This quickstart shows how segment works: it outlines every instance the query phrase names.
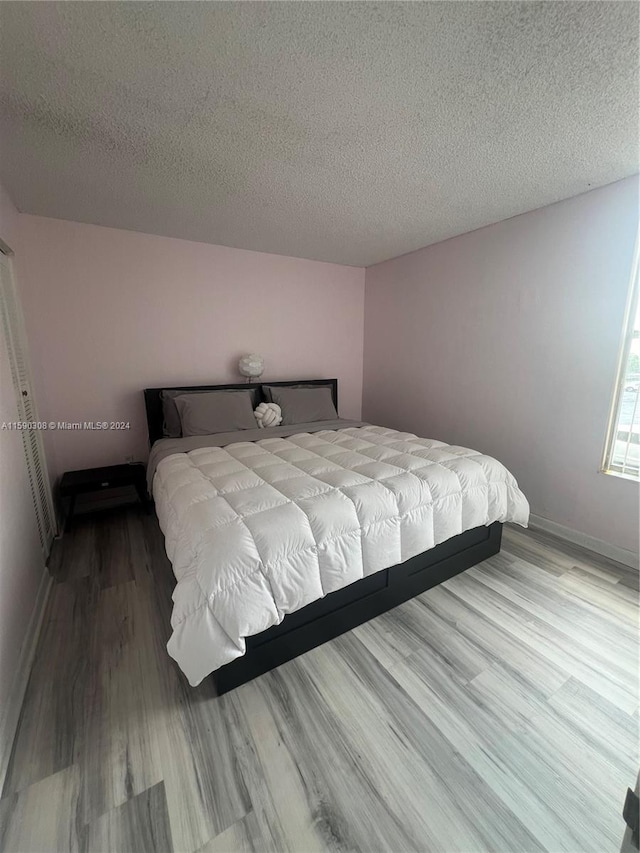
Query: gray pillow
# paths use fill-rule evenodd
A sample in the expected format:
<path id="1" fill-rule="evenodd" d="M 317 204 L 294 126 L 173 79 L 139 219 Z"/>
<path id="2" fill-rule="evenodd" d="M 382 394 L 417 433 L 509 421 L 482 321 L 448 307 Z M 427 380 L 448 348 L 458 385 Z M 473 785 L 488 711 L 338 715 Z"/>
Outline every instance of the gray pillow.
<path id="1" fill-rule="evenodd" d="M 328 388 L 331 390 L 331 385 L 312 385 L 302 383 L 298 384 L 283 386 L 262 385 L 263 396 L 267 402 L 274 402 L 272 395 L 272 390 L 277 390 L 283 387 L 294 389 L 307 389 Z"/>
<path id="2" fill-rule="evenodd" d="M 175 398 L 179 396 L 208 393 L 237 393 L 244 394 L 251 393 L 251 398 L 252 408 L 255 408 L 257 399 L 257 389 L 251 389 L 235 391 L 214 392 L 210 390 L 172 389 L 166 389 L 161 392 L 160 397 L 162 402 L 163 416 L 163 436 L 170 438 L 176 438 L 181 437 L 182 433 L 180 417 L 175 402 Z"/>
<path id="3" fill-rule="evenodd" d="M 315 387 L 286 387 L 268 386 L 271 399 L 270 401 L 279 405 L 282 411 L 282 425 L 289 425 L 336 419 L 338 415 L 332 400 L 331 388 L 327 386 Z"/>
<path id="4" fill-rule="evenodd" d="M 180 395 L 173 398 L 180 418 L 182 436 L 204 435 L 257 428 L 257 423 L 253 412 L 252 395 L 250 391 L 215 391 Z"/>

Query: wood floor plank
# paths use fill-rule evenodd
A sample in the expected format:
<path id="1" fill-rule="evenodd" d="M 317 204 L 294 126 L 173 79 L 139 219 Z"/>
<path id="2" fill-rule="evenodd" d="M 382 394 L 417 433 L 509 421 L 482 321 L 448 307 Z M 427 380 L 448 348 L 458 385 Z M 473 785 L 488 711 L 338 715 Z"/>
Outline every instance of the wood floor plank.
<path id="1" fill-rule="evenodd" d="M 633 783 L 638 763 L 638 674 L 633 664 L 639 624 L 633 571 L 537 533 L 505 529 L 503 553 L 219 699 L 210 681 L 191 689 L 167 652 L 174 580 L 157 520 L 134 507 L 78 520 L 57 548 L 52 565 L 56 578 L 29 683 L 0 810 L 0 850 L 175 851 L 180 853 L 342 851 L 506 853 L 546 850 L 580 853 L 617 853 L 622 836 L 621 786 Z"/>
<path id="2" fill-rule="evenodd" d="M 632 570 L 622 576 L 618 584 L 620 587 L 624 586 L 637 593 L 640 591 L 640 572 Z"/>
<path id="3" fill-rule="evenodd" d="M 146 512 L 140 507 L 134 507 L 127 513 L 127 536 L 130 549 L 134 579 L 145 600 L 153 604 L 156 617 L 151 624 L 158 631 L 165 645 L 171 633 L 170 619 L 173 605 L 172 595 L 176 582 L 166 551 L 164 539 L 156 518 Z"/>
<path id="4" fill-rule="evenodd" d="M 83 853 L 172 853 L 173 847 L 170 831 L 164 787 L 163 783 L 159 783 L 133 797 L 120 806 L 108 812 L 90 823 L 86 829 L 83 841 Z"/>
<path id="5" fill-rule="evenodd" d="M 13 750 L 4 786 L 4 795 L 20 790 L 75 763 L 80 758 L 82 747 L 80 740 L 86 712 L 86 696 L 87 682 L 91 665 L 89 647 L 91 627 L 97 604 L 97 589 L 88 577 L 53 585 L 49 599 L 31 673 L 25 695 Z"/>
<path id="6" fill-rule="evenodd" d="M 92 665 L 86 698 L 83 740 L 85 746 L 79 763 L 82 769 L 84 822 L 89 823 L 99 816 L 163 780 L 160 756 L 161 743 L 155 715 L 157 698 L 156 684 L 144 653 L 144 626 L 139 619 L 141 611 L 137 604 L 136 582 L 129 581 L 121 584 L 108 586 L 100 591 L 90 647 Z"/>
<path id="7" fill-rule="evenodd" d="M 0 850 L 10 853 L 81 853 L 82 831 L 79 813 L 80 789 L 80 774 L 77 765 L 72 765 L 18 792 L 0 800 Z"/>
<path id="8" fill-rule="evenodd" d="M 568 590 L 594 605 L 594 607 L 616 619 L 617 623 L 633 631 L 638 631 L 638 591 L 626 586 L 622 582 L 611 584 L 595 576 L 580 569 L 572 568 L 559 579 L 559 585 L 562 590 Z"/>
<path id="9" fill-rule="evenodd" d="M 472 600 L 456 596 L 457 586 L 452 583 L 441 585 L 420 596 L 417 600 L 428 611 L 424 618 L 429 618 L 431 613 L 436 613 L 448 622 L 451 631 L 463 635 L 484 653 L 491 662 L 500 661 L 522 674 L 528 681 L 530 690 L 550 696 L 569 679 L 569 673 L 555 662 L 550 660 L 524 637 L 506 629 L 500 618 L 492 619 Z"/>
<path id="10" fill-rule="evenodd" d="M 612 668 L 600 656 L 577 644 L 558 627 L 542 621 L 521 607 L 510 598 L 498 593 L 487 584 L 467 574 L 456 577 L 455 595 L 470 605 L 480 609 L 486 619 L 500 625 L 512 635 L 521 639 L 541 656 L 546 658 L 603 695 L 623 710 L 630 713 L 638 703 L 637 690 L 632 686 L 627 674 L 618 668 Z"/>
<path id="11" fill-rule="evenodd" d="M 542 603 L 553 613 L 562 605 L 564 618 L 568 617 L 567 604 L 576 617 L 575 621 L 592 620 L 595 627 L 601 627 L 604 622 L 607 628 L 619 629 L 622 634 L 633 636 L 637 627 L 637 601 L 629 590 L 610 578 L 605 580 L 604 572 L 594 574 L 574 566 L 558 578 L 553 578 L 536 567 L 532 570 L 530 564 L 510 554 L 504 553 L 496 556 L 487 567 L 487 575 L 509 581 L 512 589 L 517 589 L 525 598 L 534 596 L 538 602 Z M 621 621 L 617 615 L 611 612 L 608 603 L 616 600 L 626 605 L 628 618 Z M 567 578 L 580 578 L 580 583 L 567 584 Z M 584 595 L 585 587 L 592 595 Z M 597 595 L 593 601 L 594 590 Z M 476 566 L 470 572 L 476 572 Z"/>
<path id="12" fill-rule="evenodd" d="M 128 535 L 127 512 L 121 508 L 102 513 L 95 525 L 96 550 L 98 555 L 97 578 L 101 588 L 105 589 L 134 580 L 134 573 L 130 543 Z"/>
<path id="13" fill-rule="evenodd" d="M 562 596 L 549 596 L 550 587 L 546 579 L 541 577 L 541 573 L 532 574 L 519 560 L 478 569 L 474 567 L 468 571 L 467 575 L 480 581 L 553 629 L 562 631 L 574 645 L 585 648 L 592 656 L 596 655 L 606 661 L 608 667 L 633 672 L 637 669 L 637 640 L 633 632 L 587 602 L 568 592 Z"/>
<path id="14" fill-rule="evenodd" d="M 232 727 L 210 681 L 206 681 L 197 688 L 191 688 L 167 653 L 166 644 L 170 634 L 171 595 L 175 582 L 164 548 L 164 541 L 156 520 L 136 508 L 130 510 L 127 540 L 131 551 L 138 599 L 137 604 L 140 611 L 138 645 L 144 648 L 145 671 L 154 675 L 156 698 L 155 731 L 160 747 L 160 764 L 165 786 L 172 837 L 176 850 L 196 850 L 245 816 L 252 807 L 243 778 L 239 772 L 232 739 Z"/>
<path id="15" fill-rule="evenodd" d="M 281 845 L 280 841 L 276 841 L 265 827 L 264 822 L 259 819 L 256 813 L 252 811 L 202 847 L 197 853 L 282 853 L 286 848 Z M 300 846 L 299 851 L 306 850 L 306 848 Z"/>
<path id="16" fill-rule="evenodd" d="M 624 773 L 635 773 L 640 765 L 640 730 L 638 724 L 638 709 L 630 716 L 623 712 L 600 695 L 574 678 L 570 678 L 561 688 L 549 698 L 548 703 L 563 720 L 581 734 L 584 739 Z"/>
<path id="17" fill-rule="evenodd" d="M 430 653 L 444 660 L 461 679 L 470 680 L 493 663 L 495 658 L 480 647 L 461 632 L 450 630 L 447 620 L 433 610 L 426 615 L 424 600 L 420 597 L 403 604 L 390 613 L 384 614 L 375 622 L 375 629 L 380 624 L 385 630 L 387 636 L 394 638 L 397 644 L 403 643 L 409 654 L 402 655 L 404 659 L 419 649 L 428 649 Z M 387 668 L 392 667 L 394 662 L 387 661 Z M 382 662 L 380 655 L 375 653 L 376 658 Z"/>
<path id="18" fill-rule="evenodd" d="M 631 756 L 620 753 L 613 762 L 593 741 L 585 738 L 582 731 L 573 725 L 548 702 L 534 700 L 524 689 L 518 678 L 497 666 L 477 676 L 469 685 L 469 693 L 482 704 L 490 701 L 500 706 L 503 725 L 519 737 L 519 742 L 526 744 L 529 752 L 539 756 L 537 763 L 542 769 L 539 774 L 541 781 L 562 777 L 572 778 L 574 788 L 581 798 L 588 799 L 591 804 L 588 812 L 582 819 L 589 827 L 592 849 L 596 850 L 614 847 L 619 838 L 620 807 L 626 788 L 625 762 L 629 767 Z M 588 707 L 583 707 L 584 715 L 588 715 Z M 563 808 L 568 804 L 565 796 Z"/>
<path id="19" fill-rule="evenodd" d="M 361 713 L 369 705 L 362 691 L 350 691 L 340 677 L 332 681 L 330 698 L 325 694 L 324 663 L 328 649 L 323 647 L 310 652 L 303 665 L 294 660 L 267 677 L 268 701 L 288 750 L 296 756 L 300 775 L 308 796 L 316 830 L 320 835 L 327 850 L 416 850 L 429 848 L 429 835 L 423 811 L 421 794 L 407 802 L 390 780 L 408 780 L 408 770 L 393 759 L 385 745 L 396 737 L 382 722 L 367 736 Z M 341 714 L 343 706 L 334 704 L 334 690 L 339 684 L 342 688 L 341 701 L 347 696 L 358 699 L 351 704 L 351 713 L 362 722 L 360 741 L 351 737 L 352 717 L 343 721 Z M 373 749 L 369 748 L 383 728 L 386 737 Z M 382 765 L 391 769 L 391 776 L 385 779 Z M 402 808 L 411 813 L 412 820 L 403 819 Z M 429 776 L 427 767 L 421 776 Z"/>
<path id="20" fill-rule="evenodd" d="M 546 850 L 591 851 L 599 853 L 605 848 L 591 846 L 592 828 L 588 810 L 583 808 L 580 791 L 576 789 L 568 776 L 555 777 L 549 773 L 542 757 L 523 746 L 524 731 L 514 734 L 504 724 L 500 706 L 494 703 L 487 705 L 479 703 L 469 692 L 468 687 L 452 680 L 446 671 L 438 671 L 430 659 L 418 653 L 394 669 L 393 676 L 401 687 L 428 715 L 433 724 L 495 794 L 509 811 L 536 840 L 538 846 Z M 529 849 L 520 845 L 498 849 Z"/>
<path id="21" fill-rule="evenodd" d="M 205 682 L 198 688 L 190 688 L 172 662 L 164 670 L 160 688 L 161 706 L 164 710 L 164 725 L 161 731 L 161 766 L 167 795 L 170 824 L 176 850 L 196 850 L 244 816 L 251 810 L 251 802 L 235 756 L 230 722 L 224 712 L 224 706 L 216 696 L 211 682 Z"/>
<path id="22" fill-rule="evenodd" d="M 241 768 L 253 807 L 251 824 L 260 835 L 252 840 L 260 848 L 258 842 L 280 851 L 321 851 L 326 849 L 325 841 L 318 829 L 315 817 L 318 807 L 306 786 L 299 766 L 300 758 L 296 758 L 289 748 L 270 705 L 269 677 L 245 685 L 223 698 L 226 712 L 233 721 L 234 750 Z"/>
<path id="23" fill-rule="evenodd" d="M 401 624 L 393 616 L 387 619 L 383 618 L 386 614 L 353 629 L 353 634 L 388 668 L 412 654 L 419 646 L 421 642 L 420 637 L 414 633 L 406 630 L 406 626 Z M 396 608 L 393 613 L 400 613 L 402 608 Z"/>
<path id="24" fill-rule="evenodd" d="M 443 840 L 454 850 L 480 849 L 533 850 L 541 849 L 535 837 L 498 797 L 467 761 L 464 753 L 456 749 L 433 723 L 429 711 L 400 688 L 394 670 L 390 672 L 381 667 L 354 637 L 346 635 L 333 647 L 326 650 L 332 665 L 326 668 L 328 680 L 322 685 L 323 693 L 330 688 L 334 674 L 343 669 L 346 677 L 336 680 L 338 684 L 352 683 L 358 689 L 346 697 L 342 687 L 338 717 L 342 726 L 351 721 L 351 736 L 362 738 L 362 752 L 366 756 L 366 742 L 370 740 L 380 744 L 375 756 L 379 764 L 376 785 L 385 795 L 385 804 L 397 814 L 419 828 L 420 823 L 415 814 L 407 814 L 407 809 L 417 808 L 425 821 L 417 841 L 417 849 L 437 849 Z M 451 681 L 463 688 L 464 681 L 443 658 L 435 659 L 426 648 L 422 653 Z M 355 695 L 363 697 L 356 712 L 352 710 Z M 331 704 L 334 708 L 340 699 L 334 693 Z"/>
<path id="25" fill-rule="evenodd" d="M 525 537 L 520 534 L 520 530 L 510 525 L 503 525 L 503 547 L 502 552 L 518 557 L 546 572 L 558 578 L 574 565 L 574 560 L 570 558 L 563 552 L 551 547 L 544 546 L 536 539 L 533 531 L 528 531 Z"/>
<path id="26" fill-rule="evenodd" d="M 78 520 L 73 530 L 73 534 L 65 535 L 60 539 L 56 539 L 53 544 L 49 568 L 55 583 L 65 583 L 91 577 L 97 580 L 97 570 L 99 555 L 96 545 L 96 526 L 92 518 L 84 518 Z"/>
<path id="27" fill-rule="evenodd" d="M 539 558 L 550 560 L 567 567 L 581 567 L 589 571 L 596 569 L 615 574 L 620 578 L 636 574 L 637 570 L 611 559 L 595 553 L 580 546 L 558 538 L 551 534 L 537 528 L 531 528 L 523 535 L 522 530 L 514 525 L 505 525 L 504 531 L 506 546 L 506 550 L 515 553 L 516 549 L 526 548 L 532 557 L 528 561 L 536 566 Z"/>

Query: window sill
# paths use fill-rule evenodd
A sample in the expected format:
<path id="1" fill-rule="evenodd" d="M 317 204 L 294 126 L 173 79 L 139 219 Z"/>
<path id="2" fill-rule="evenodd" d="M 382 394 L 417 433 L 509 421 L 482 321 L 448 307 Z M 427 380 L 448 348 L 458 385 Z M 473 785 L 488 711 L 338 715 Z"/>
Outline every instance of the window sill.
<path id="1" fill-rule="evenodd" d="M 635 483 L 640 485 L 640 477 L 636 475 L 625 474 L 617 471 L 606 469 L 600 469 L 600 473 Z"/>

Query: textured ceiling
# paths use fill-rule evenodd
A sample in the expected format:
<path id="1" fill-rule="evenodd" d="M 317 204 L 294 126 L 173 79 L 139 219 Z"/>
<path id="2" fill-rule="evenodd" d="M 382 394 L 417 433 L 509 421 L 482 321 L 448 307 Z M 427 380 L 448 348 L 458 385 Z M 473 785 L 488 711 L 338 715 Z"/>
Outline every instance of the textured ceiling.
<path id="1" fill-rule="evenodd" d="M 354 2 L 240 2 L 0 3 L 0 175 L 20 211 L 225 245 L 358 265 L 368 265 L 625 177 L 638 170 L 638 4 L 590 2 Z"/>

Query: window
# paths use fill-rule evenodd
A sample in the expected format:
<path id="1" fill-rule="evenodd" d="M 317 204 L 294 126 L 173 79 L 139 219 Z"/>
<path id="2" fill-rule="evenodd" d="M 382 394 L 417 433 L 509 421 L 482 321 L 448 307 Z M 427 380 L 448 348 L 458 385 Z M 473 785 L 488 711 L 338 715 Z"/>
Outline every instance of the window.
<path id="1" fill-rule="evenodd" d="M 625 334 L 621 351 L 618 373 L 618 378 L 613 401 L 603 465 L 603 472 L 640 480 L 640 307 L 638 277 L 638 248 L 636 248 L 632 286 L 627 308 Z"/>

